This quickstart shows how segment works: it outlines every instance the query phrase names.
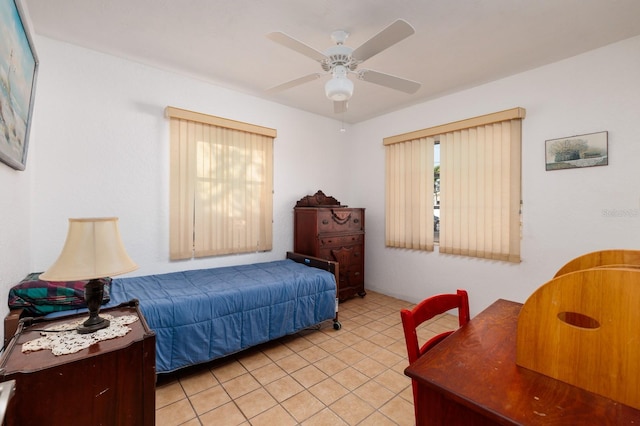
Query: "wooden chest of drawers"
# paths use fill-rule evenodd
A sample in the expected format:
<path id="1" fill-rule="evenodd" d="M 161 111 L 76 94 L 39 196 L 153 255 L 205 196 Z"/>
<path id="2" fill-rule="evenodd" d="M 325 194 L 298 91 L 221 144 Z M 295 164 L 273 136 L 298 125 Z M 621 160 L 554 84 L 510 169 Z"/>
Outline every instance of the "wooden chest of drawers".
<path id="1" fill-rule="evenodd" d="M 339 262 L 339 299 L 343 300 L 356 295 L 362 296 L 366 294 L 364 284 L 364 253 L 365 231 L 365 210 L 361 208 L 351 208 L 339 206 L 320 206 L 316 207 L 295 207 L 294 212 L 294 251 L 299 253 Z"/>

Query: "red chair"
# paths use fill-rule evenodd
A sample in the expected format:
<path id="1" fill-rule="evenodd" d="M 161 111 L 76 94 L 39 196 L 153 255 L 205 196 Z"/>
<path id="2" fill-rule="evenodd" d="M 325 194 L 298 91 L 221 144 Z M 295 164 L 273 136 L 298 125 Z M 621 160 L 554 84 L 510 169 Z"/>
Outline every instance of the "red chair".
<path id="1" fill-rule="evenodd" d="M 456 330 L 441 333 L 433 337 L 420 347 L 416 330 L 419 325 L 432 318 L 453 309 L 458 309 L 458 317 L 460 327 L 466 324 L 470 321 L 468 294 L 465 290 L 457 290 L 457 294 L 443 294 L 432 296 L 422 301 L 411 310 L 403 309 L 400 311 L 407 349 L 409 364 L 414 362 L 428 351 Z M 414 399 L 414 404 L 417 405 L 417 383 L 412 379 Z"/>

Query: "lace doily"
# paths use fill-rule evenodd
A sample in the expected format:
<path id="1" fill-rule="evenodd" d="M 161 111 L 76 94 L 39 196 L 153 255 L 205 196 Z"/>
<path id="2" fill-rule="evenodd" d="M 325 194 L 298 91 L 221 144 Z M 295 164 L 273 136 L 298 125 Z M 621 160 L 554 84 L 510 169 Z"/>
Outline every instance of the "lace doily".
<path id="1" fill-rule="evenodd" d="M 101 314 L 102 317 L 109 320 L 110 324 L 108 327 L 89 334 L 80 334 L 76 331 L 76 327 L 84 322 L 88 317 L 65 323 L 54 325 L 46 328 L 40 332 L 42 337 L 26 342 L 22 346 L 22 353 L 34 352 L 41 350 L 51 350 L 52 354 L 56 356 L 75 353 L 92 345 L 97 342 L 112 339 L 126 335 L 131 329 L 128 325 L 138 320 L 137 315 L 129 315 L 114 317 L 108 314 Z"/>

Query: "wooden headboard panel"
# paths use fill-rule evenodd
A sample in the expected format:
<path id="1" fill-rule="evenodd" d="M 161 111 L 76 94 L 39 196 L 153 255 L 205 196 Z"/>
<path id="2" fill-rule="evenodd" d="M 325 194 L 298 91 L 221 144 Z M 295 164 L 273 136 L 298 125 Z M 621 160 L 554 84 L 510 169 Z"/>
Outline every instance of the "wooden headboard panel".
<path id="1" fill-rule="evenodd" d="M 640 320 L 640 269 L 617 267 L 612 268 L 598 267 L 565 274 L 551 280 L 535 291 L 524 304 L 518 319 L 516 363 L 523 367 L 612 399 L 640 410 L 640 333 L 638 327 Z"/>
<path id="2" fill-rule="evenodd" d="M 572 272 L 591 268 L 609 266 L 624 267 L 628 266 L 633 267 L 640 267 L 640 250 L 616 249 L 607 249 L 588 253 L 575 258 L 568 262 L 555 273 L 554 278 Z"/>

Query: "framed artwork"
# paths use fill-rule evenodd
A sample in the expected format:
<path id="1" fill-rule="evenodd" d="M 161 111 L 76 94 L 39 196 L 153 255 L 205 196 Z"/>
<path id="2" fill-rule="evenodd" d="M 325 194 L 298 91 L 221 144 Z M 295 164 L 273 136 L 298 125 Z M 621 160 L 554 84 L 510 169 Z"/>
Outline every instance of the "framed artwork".
<path id="1" fill-rule="evenodd" d="M 545 141 L 546 163 L 546 171 L 608 165 L 608 131 L 602 132 L 580 135 L 549 140 Z"/>
<path id="2" fill-rule="evenodd" d="M 0 160 L 6 164 L 17 170 L 25 170 L 31 120 L 34 98 L 38 61 L 33 45 L 31 36 L 25 24 L 25 19 L 20 0 L 0 0 Z"/>

